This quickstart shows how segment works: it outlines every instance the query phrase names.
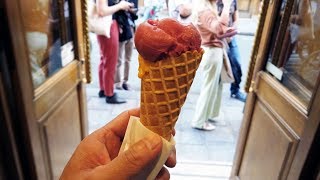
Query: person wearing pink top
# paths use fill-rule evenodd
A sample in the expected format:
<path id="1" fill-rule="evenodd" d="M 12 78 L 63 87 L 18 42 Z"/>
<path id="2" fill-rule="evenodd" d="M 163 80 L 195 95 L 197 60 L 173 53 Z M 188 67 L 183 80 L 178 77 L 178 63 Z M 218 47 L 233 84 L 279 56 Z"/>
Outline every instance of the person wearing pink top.
<path id="1" fill-rule="evenodd" d="M 214 130 L 215 126 L 209 123 L 209 119 L 218 117 L 220 112 L 222 92 L 222 84 L 220 81 L 220 77 L 223 61 L 223 47 L 224 45 L 222 39 L 234 35 L 235 33 L 228 34 L 235 31 L 232 27 L 228 27 L 229 19 L 229 12 L 231 0 L 223 0 L 224 7 L 220 16 L 218 14 L 216 0 L 199 0 L 193 10 L 195 24 L 200 33 L 202 40 L 202 46 L 205 51 L 200 65 L 203 69 L 203 83 L 196 107 L 195 111 L 195 115 L 192 121 L 192 127 L 201 130 Z"/>

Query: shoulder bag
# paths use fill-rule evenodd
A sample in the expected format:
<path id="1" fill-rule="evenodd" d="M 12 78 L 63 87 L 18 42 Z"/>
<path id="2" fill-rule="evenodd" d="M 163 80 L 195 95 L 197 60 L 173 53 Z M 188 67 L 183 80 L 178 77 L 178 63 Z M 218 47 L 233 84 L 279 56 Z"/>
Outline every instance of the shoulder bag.
<path id="1" fill-rule="evenodd" d="M 228 55 L 225 48 L 221 48 L 223 49 L 223 63 L 221 73 L 220 79 L 221 77 L 221 83 L 232 83 L 234 82 L 234 78 L 233 73 L 230 62 L 230 58 L 229 60 Z"/>
<path id="2" fill-rule="evenodd" d="M 98 35 L 103 35 L 107 37 L 108 38 L 110 38 L 110 30 L 112 22 L 112 15 L 102 16 L 104 17 L 100 16 L 99 15 L 97 11 L 96 4 L 91 0 L 89 1 L 88 2 L 88 25 L 89 31 L 97 34 Z"/>

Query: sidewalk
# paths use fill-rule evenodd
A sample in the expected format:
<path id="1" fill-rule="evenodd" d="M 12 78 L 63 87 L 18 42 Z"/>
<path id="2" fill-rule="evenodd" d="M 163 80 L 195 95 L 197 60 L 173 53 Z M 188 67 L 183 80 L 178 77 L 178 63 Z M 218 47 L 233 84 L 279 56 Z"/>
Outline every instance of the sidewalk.
<path id="1" fill-rule="evenodd" d="M 175 135 L 177 154 L 177 159 L 178 163 L 176 167 L 170 171 L 173 179 L 228 179 L 231 169 L 236 143 L 243 114 L 242 114 L 244 105 L 245 104 L 230 97 L 229 88 L 230 84 L 225 84 L 223 89 L 222 110 L 224 114 L 224 123 L 218 124 L 216 130 L 208 132 L 192 129 L 190 124 L 201 88 L 201 77 L 202 71 L 199 69 L 193 83 L 176 125 L 176 137 Z M 121 112 L 131 108 L 138 107 L 140 102 L 140 80 L 137 76 L 138 64 L 137 57 L 138 55 L 135 49 L 133 53 L 130 71 L 129 81 L 132 91 L 116 90 L 119 95 L 127 99 L 127 103 L 118 105 L 105 104 L 105 99 L 98 97 L 99 86 L 98 83 L 98 76 L 99 52 L 95 34 L 90 34 L 92 46 L 91 58 L 92 78 L 92 83 L 87 85 L 87 99 L 88 109 L 89 133 L 104 125 L 111 120 Z M 256 24 L 253 20 L 241 19 L 240 23 L 243 28 L 239 30 L 247 33 L 243 35 L 238 35 L 238 45 L 240 49 L 242 60 L 243 80 L 240 86 L 244 86 L 246 78 L 248 64 L 250 59 L 251 49 L 254 38 L 254 29 Z M 252 24 L 248 27 L 249 22 Z"/>

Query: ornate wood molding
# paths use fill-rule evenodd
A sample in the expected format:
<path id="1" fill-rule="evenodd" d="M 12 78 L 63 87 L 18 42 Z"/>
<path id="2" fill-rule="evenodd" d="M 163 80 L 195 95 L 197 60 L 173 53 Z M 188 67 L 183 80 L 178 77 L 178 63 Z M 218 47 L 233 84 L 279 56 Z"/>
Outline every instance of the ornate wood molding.
<path id="1" fill-rule="evenodd" d="M 261 39 L 263 29 L 265 20 L 267 14 L 267 10 L 269 5 L 269 0 L 264 0 L 260 15 L 258 27 L 256 32 L 255 39 L 252 51 L 248 70 L 245 88 L 245 90 L 247 93 L 251 91 L 254 84 L 254 80 L 252 80 L 253 76 L 254 68 L 256 63 L 258 51 Z"/>
<path id="2" fill-rule="evenodd" d="M 255 64 L 256 64 L 258 51 L 261 39 L 262 32 L 263 30 L 263 26 L 266 18 L 267 12 L 269 5 L 269 1 L 271 0 L 264 0 L 263 3 L 259 20 L 259 22 L 255 37 L 255 39 L 251 53 L 251 56 L 248 70 L 246 83 L 245 88 L 246 93 L 250 92 L 254 84 L 253 75 L 254 68 Z"/>
<path id="3" fill-rule="evenodd" d="M 89 38 L 88 21 L 88 5 L 87 0 L 82 0 L 82 15 L 83 33 L 84 51 L 84 58 L 83 62 L 84 64 L 85 78 L 82 80 L 86 83 L 90 83 L 92 79 L 91 76 L 91 70 L 90 51 L 90 42 Z"/>

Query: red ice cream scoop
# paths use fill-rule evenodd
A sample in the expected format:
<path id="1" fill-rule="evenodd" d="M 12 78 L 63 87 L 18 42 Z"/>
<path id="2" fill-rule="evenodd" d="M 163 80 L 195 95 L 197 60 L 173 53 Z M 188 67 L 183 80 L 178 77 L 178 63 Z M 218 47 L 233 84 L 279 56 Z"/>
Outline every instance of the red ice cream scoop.
<path id="1" fill-rule="evenodd" d="M 187 51 L 200 50 L 201 41 L 201 37 L 196 27 L 192 24 L 182 24 L 174 19 L 168 18 L 160 20 L 148 20 L 139 25 L 136 31 L 134 40 L 136 48 L 140 55 L 146 60 L 153 61 L 157 61 L 165 58 L 169 56 L 178 56 Z"/>

